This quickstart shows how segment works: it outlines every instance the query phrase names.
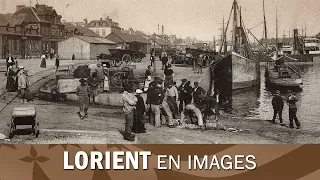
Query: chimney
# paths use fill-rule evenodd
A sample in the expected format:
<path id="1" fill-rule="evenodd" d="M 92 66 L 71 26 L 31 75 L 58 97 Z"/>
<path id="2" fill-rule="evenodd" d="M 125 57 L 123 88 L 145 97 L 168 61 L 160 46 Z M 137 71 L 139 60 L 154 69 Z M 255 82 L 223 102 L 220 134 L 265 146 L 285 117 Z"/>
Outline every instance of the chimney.
<path id="1" fill-rule="evenodd" d="M 103 18 L 100 18 L 100 20 L 103 20 Z"/>
<path id="2" fill-rule="evenodd" d="M 18 11 L 26 6 L 24 5 L 17 5 L 16 7 L 16 11 Z"/>
<path id="3" fill-rule="evenodd" d="M 162 35 L 164 35 L 164 25 L 162 25 Z"/>
<path id="4" fill-rule="evenodd" d="M 88 19 L 86 18 L 85 17 L 84 21 L 85 27 L 88 23 Z"/>
<path id="5" fill-rule="evenodd" d="M 131 27 L 129 28 L 130 34 L 133 34 L 133 28 Z"/>

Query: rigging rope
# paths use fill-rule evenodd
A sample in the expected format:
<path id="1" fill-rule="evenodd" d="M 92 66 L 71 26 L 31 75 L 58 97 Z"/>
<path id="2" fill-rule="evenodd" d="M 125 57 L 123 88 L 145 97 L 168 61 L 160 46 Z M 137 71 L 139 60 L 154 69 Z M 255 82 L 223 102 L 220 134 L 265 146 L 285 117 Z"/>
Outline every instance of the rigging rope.
<path id="1" fill-rule="evenodd" d="M 258 27 L 264 23 L 264 22 L 261 23 L 249 29 L 250 30 L 251 30 Z"/>

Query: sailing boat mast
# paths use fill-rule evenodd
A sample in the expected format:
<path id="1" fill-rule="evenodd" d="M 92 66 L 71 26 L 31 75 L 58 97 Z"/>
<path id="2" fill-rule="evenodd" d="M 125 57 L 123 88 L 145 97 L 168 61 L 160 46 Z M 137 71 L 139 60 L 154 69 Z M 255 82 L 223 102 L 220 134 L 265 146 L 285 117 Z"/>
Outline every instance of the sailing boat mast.
<path id="1" fill-rule="evenodd" d="M 278 46 L 279 48 L 278 43 L 278 12 L 276 8 L 276 58 L 278 58 Z"/>
<path id="2" fill-rule="evenodd" d="M 266 48 L 268 48 L 268 41 L 267 26 L 266 22 L 265 7 L 265 1 L 263 0 L 263 6 L 264 20 L 264 33 L 265 31 L 264 35 L 265 33 L 265 38 Z"/>
<path id="3" fill-rule="evenodd" d="M 238 1 L 234 0 L 233 5 L 234 13 L 233 32 L 233 50 L 236 52 L 238 52 L 237 41 L 237 31 L 238 23 L 237 19 L 238 21 L 237 16 L 237 2 Z"/>

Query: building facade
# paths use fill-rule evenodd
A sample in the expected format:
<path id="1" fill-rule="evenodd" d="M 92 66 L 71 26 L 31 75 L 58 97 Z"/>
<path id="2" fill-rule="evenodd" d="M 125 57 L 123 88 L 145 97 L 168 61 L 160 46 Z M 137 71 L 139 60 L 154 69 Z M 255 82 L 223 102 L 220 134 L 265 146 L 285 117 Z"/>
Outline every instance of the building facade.
<path id="1" fill-rule="evenodd" d="M 18 5 L 15 13 L 11 14 L 2 15 L 0 26 L 1 44 L 1 58 L 5 58 L 9 54 L 11 54 L 18 58 L 28 58 L 39 57 L 43 54 L 51 54 L 53 55 L 58 53 L 58 42 L 64 39 L 65 34 L 64 29 L 64 25 L 61 21 L 61 16 L 51 7 L 44 5 L 36 4 L 35 7 L 27 7 L 23 5 Z"/>
<path id="2" fill-rule="evenodd" d="M 103 53 L 106 54 L 110 54 L 109 49 L 113 49 L 116 48 L 116 43 L 115 43 L 104 38 L 98 37 L 76 36 L 74 36 L 63 41 L 59 42 L 59 51 L 60 59 L 70 59 L 70 61 L 74 53 L 76 60 L 82 60 L 97 59 L 97 56 Z"/>
<path id="3" fill-rule="evenodd" d="M 97 34 L 102 37 L 106 37 L 107 36 L 113 32 L 120 32 L 121 30 L 118 23 L 114 22 L 113 21 L 113 20 L 108 17 L 105 19 L 101 18 L 100 20 L 93 20 L 84 27 L 88 28 Z"/>
<path id="4" fill-rule="evenodd" d="M 144 53 L 148 54 L 150 50 L 150 42 L 146 39 L 141 36 L 134 33 L 133 32 L 129 33 L 118 32 L 114 32 L 110 34 L 105 38 L 116 43 L 117 44 L 117 48 L 126 49 L 143 52 Z"/>

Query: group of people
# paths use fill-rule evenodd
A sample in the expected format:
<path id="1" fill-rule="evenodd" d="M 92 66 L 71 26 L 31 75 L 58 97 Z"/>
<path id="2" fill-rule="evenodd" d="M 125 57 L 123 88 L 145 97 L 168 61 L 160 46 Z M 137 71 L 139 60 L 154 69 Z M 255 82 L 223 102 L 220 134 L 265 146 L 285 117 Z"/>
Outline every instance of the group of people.
<path id="1" fill-rule="evenodd" d="M 108 73 L 106 70 L 107 68 L 99 63 L 98 63 L 96 68 L 94 72 L 93 71 L 87 79 L 87 80 L 83 78 L 81 79 L 80 80 L 80 86 L 77 87 L 76 94 L 79 98 L 79 101 L 80 111 L 77 113 L 81 119 L 87 118 L 88 116 L 88 107 L 92 99 L 93 103 L 96 104 L 96 99 L 100 93 L 104 92 L 105 90 L 108 94 L 109 92 L 109 82 L 107 73 Z"/>
<path id="2" fill-rule="evenodd" d="M 289 123 L 290 121 L 289 127 L 293 129 L 294 127 L 294 122 L 295 124 L 297 129 L 300 129 L 301 125 L 297 117 L 297 106 L 296 104 L 298 101 L 297 97 L 291 92 L 289 92 L 289 96 L 287 98 L 287 102 L 289 109 Z M 278 114 L 279 116 L 280 124 L 284 126 L 282 114 L 284 106 L 284 100 L 281 95 L 279 90 L 277 90 L 275 95 L 272 100 L 272 104 L 274 111 L 274 115 L 272 121 L 275 125 L 276 121 L 275 121 Z"/>
<path id="3" fill-rule="evenodd" d="M 7 76 L 6 89 L 8 92 L 16 92 L 18 91 L 20 93 L 21 103 L 27 103 L 28 101 L 28 96 L 30 85 L 30 83 L 28 79 L 28 73 L 23 66 L 18 67 L 18 63 L 10 54 L 9 56 L 6 60 L 6 65 L 7 69 L 6 76 Z"/>
<path id="4" fill-rule="evenodd" d="M 136 90 L 135 95 L 133 92 L 133 87 L 129 85 L 125 87 L 125 90 L 122 96 L 123 102 L 123 108 L 125 115 L 126 124 L 125 129 L 124 139 L 130 141 L 134 141 L 135 135 L 131 134 L 132 132 L 139 133 L 145 133 L 144 123 L 147 122 L 157 128 L 159 127 L 166 126 L 170 128 L 174 128 L 185 123 L 185 117 L 189 115 L 191 122 L 201 127 L 204 127 L 206 118 L 218 114 L 217 103 L 215 96 L 207 96 L 206 92 L 203 88 L 199 87 L 199 83 L 195 82 L 193 87 L 190 86 L 191 83 L 185 79 L 182 80 L 182 83 L 178 88 L 175 82 L 171 81 L 168 85 L 168 87 L 164 87 L 164 81 L 157 76 L 154 81 L 150 83 L 150 86 L 147 91 L 147 98 L 145 103 L 141 95 L 144 92 L 140 89 Z M 148 119 L 143 119 L 145 114 L 150 118 Z M 177 118 L 178 115 L 182 115 L 179 122 Z M 197 118 L 196 122 L 193 121 L 193 117 Z M 178 101 L 180 101 L 180 106 L 178 107 Z"/>

